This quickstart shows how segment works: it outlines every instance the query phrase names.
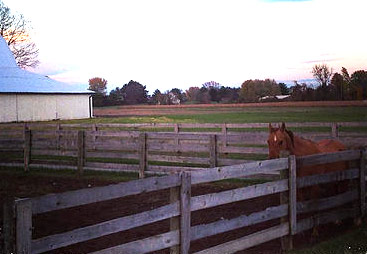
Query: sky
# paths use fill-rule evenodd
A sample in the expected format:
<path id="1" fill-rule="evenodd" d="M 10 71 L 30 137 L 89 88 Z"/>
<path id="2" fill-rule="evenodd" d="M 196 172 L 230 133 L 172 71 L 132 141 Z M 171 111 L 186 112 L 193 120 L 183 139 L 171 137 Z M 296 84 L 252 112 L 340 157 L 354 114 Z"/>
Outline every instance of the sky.
<path id="1" fill-rule="evenodd" d="M 31 71 L 71 84 L 88 86 L 88 80 L 94 77 L 102 77 L 108 81 L 108 90 L 121 87 L 132 79 L 146 86 L 151 95 L 156 88 L 163 92 L 175 88 L 185 90 L 193 86 L 201 87 L 205 82 L 215 81 L 224 86 L 239 87 L 245 80 L 270 78 L 279 82 L 308 79 L 312 78 L 311 68 L 316 64 L 326 64 L 338 73 L 343 66 L 351 73 L 356 70 L 367 69 L 367 20 L 365 14 L 367 0 L 186 0 L 62 0 L 1 0 L 14 12 L 23 14 L 33 27 L 31 35 L 38 48 L 40 65 Z"/>

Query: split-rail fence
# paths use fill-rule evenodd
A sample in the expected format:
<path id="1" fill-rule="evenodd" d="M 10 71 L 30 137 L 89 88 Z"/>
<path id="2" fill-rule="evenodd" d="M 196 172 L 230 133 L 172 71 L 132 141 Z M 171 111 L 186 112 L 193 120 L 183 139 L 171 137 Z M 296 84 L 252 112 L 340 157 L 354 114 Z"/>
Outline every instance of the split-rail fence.
<path id="1" fill-rule="evenodd" d="M 76 169 L 81 173 L 85 170 L 128 171 L 138 172 L 141 178 L 147 173 L 169 173 L 181 171 L 192 171 L 221 166 L 226 166 L 266 159 L 268 151 L 266 142 L 268 134 L 268 123 L 252 123 L 250 124 L 23 124 L 8 124 L 0 125 L 0 165 L 23 167 L 27 170 L 31 168 Z M 287 127 L 295 130 L 296 135 L 315 140 L 326 138 L 338 139 L 350 147 L 361 147 L 367 143 L 367 122 L 347 122 L 343 123 L 287 123 Z M 356 128 L 363 129 L 357 132 L 350 128 Z"/>
<path id="2" fill-rule="evenodd" d="M 269 221 L 278 222 L 268 227 L 233 240 L 227 241 L 208 248 L 195 251 L 196 254 L 234 253 L 281 237 L 288 247 L 292 247 L 292 236 L 319 225 L 353 217 L 364 216 L 366 211 L 366 186 L 365 172 L 366 150 L 349 150 L 336 153 L 306 156 L 297 158 L 293 156 L 272 160 L 261 161 L 189 172 L 184 172 L 158 177 L 151 177 L 103 187 L 98 187 L 42 196 L 35 198 L 26 198 L 7 203 L 4 216 L 5 220 L 4 230 L 6 253 L 43 253 L 71 245 L 149 224 L 170 220 L 170 229 L 165 232 L 159 232 L 155 235 L 92 252 L 96 254 L 127 253 L 149 253 L 164 249 L 171 249 L 172 253 L 191 253 L 190 244 L 201 239 Z M 32 218 L 38 215 L 70 208 L 143 193 L 151 193 L 153 198 L 156 190 L 166 190 L 170 192 L 170 203 L 149 210 L 75 229 L 37 238 L 32 237 L 33 229 Z M 192 214 L 200 210 L 265 196 L 278 193 L 281 197 L 279 205 L 268 207 L 264 210 L 229 219 L 222 219 L 205 224 L 191 225 Z M 240 178 L 261 173 L 279 172 L 283 172 L 280 179 L 267 182 L 214 193 L 192 196 L 191 189 L 193 185 L 208 183 L 231 178 Z M 345 192 L 316 200 L 297 201 L 297 189 L 313 185 L 320 185 L 343 180 L 353 180 L 354 187 Z M 350 161 L 348 170 L 298 178 L 295 173 L 298 167 L 329 163 L 334 163 L 340 161 Z M 311 213 L 311 216 L 304 218 L 299 216 Z"/>

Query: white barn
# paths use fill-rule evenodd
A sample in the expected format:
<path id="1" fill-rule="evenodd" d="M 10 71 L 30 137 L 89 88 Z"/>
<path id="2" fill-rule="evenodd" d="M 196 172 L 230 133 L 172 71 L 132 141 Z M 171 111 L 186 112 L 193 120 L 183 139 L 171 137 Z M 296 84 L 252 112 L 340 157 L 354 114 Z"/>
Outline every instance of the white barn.
<path id="1" fill-rule="evenodd" d="M 17 65 L 15 60 L 5 40 L 0 35 L 0 122 L 42 121 L 46 120 L 91 118 L 93 115 L 92 100 L 91 96 L 93 92 L 86 90 L 79 90 L 70 85 L 60 82 L 54 80 L 44 76 L 20 69 Z"/>

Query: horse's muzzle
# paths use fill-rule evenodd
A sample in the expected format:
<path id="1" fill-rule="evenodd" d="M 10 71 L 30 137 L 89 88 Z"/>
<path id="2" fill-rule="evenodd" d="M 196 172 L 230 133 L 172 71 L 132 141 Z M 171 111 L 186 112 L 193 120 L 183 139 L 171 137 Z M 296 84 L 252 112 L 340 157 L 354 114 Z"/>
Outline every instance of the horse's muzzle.
<path id="1" fill-rule="evenodd" d="M 290 151 L 286 150 L 283 150 L 279 152 L 279 158 L 282 158 L 287 157 L 291 155 Z"/>

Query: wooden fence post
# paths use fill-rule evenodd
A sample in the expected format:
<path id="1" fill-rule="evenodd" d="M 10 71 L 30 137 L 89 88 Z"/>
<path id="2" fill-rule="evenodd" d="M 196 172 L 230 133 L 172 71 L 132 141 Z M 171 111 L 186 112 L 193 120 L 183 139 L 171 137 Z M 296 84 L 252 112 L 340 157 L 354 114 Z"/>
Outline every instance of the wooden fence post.
<path id="1" fill-rule="evenodd" d="M 92 133 L 93 131 L 92 138 L 92 143 L 93 141 L 92 149 L 95 150 L 96 150 L 96 143 L 95 145 L 97 137 L 96 133 L 98 130 L 97 124 L 93 123 L 95 124 L 92 124 Z"/>
<path id="2" fill-rule="evenodd" d="M 179 125 L 177 122 L 175 125 L 174 123 L 174 131 L 177 135 L 178 134 L 180 130 Z"/>
<path id="3" fill-rule="evenodd" d="M 170 254 L 188 254 L 191 238 L 190 239 L 191 217 L 191 174 L 183 171 L 180 175 L 181 181 L 181 185 L 177 187 L 170 188 L 170 203 L 180 201 L 180 217 L 175 217 L 170 219 L 170 231 L 179 230 L 179 245 L 174 246 L 170 248 Z"/>
<path id="4" fill-rule="evenodd" d="M 366 201 L 365 203 L 366 195 L 366 182 L 365 178 L 366 156 L 366 148 L 365 148 L 361 150 L 360 159 L 360 166 L 359 164 L 360 172 L 360 202 L 361 216 L 363 217 L 366 213 Z"/>
<path id="5" fill-rule="evenodd" d="M 338 129 L 338 123 L 331 123 L 331 135 L 333 138 L 337 138 L 339 136 Z"/>
<path id="6" fill-rule="evenodd" d="M 217 167 L 217 135 L 210 135 L 210 167 L 212 168 Z"/>
<path id="7" fill-rule="evenodd" d="M 8 254 L 9 253 L 15 253 L 15 203 L 14 198 L 6 198 L 4 203 L 3 210 L 3 242 L 4 240 L 3 248 L 4 248 L 2 253 Z"/>
<path id="8" fill-rule="evenodd" d="M 27 129 L 25 129 L 24 134 L 24 169 L 25 171 L 29 171 L 29 166 L 31 159 L 31 130 Z"/>
<path id="9" fill-rule="evenodd" d="M 227 147 L 227 126 L 225 122 L 222 126 L 222 131 L 223 143 L 223 147 Z"/>
<path id="10" fill-rule="evenodd" d="M 140 166 L 139 171 L 139 178 L 144 178 L 145 176 L 145 172 L 147 168 L 147 134 L 145 133 L 141 133 L 139 137 L 140 148 L 139 155 L 139 162 Z"/>
<path id="11" fill-rule="evenodd" d="M 191 215 L 191 174 L 187 172 L 182 172 L 181 175 L 180 201 L 180 254 L 189 254 L 190 245 L 191 237 L 190 239 Z"/>
<path id="12" fill-rule="evenodd" d="M 281 248 L 283 252 L 292 249 L 293 246 L 291 232 L 290 233 L 290 234 L 286 236 L 280 238 L 281 244 Z M 280 193 L 280 205 L 289 204 L 289 208 L 291 206 L 289 198 L 290 198 L 291 194 L 290 188 L 288 192 L 289 193 L 283 192 Z M 287 179 L 291 175 L 290 168 L 280 171 L 280 179 Z M 288 218 L 284 217 L 281 217 L 280 222 L 282 224 L 288 222 L 290 218 L 290 208 L 289 209 L 289 213 Z M 290 186 L 291 181 L 289 178 L 289 188 Z M 284 154 L 283 158 L 287 157 Z"/>
<path id="13" fill-rule="evenodd" d="M 289 163 L 289 214 L 290 234 L 291 236 L 296 234 L 297 228 L 297 187 L 296 180 L 297 182 L 296 169 L 296 159 L 295 155 L 291 155 L 288 157 Z M 289 247 L 293 248 L 293 240 L 291 237 L 291 246 Z"/>
<path id="14" fill-rule="evenodd" d="M 16 217 L 16 254 L 30 254 L 31 252 L 32 229 L 32 203 L 30 199 L 23 199 L 15 201 Z"/>
<path id="15" fill-rule="evenodd" d="M 175 143 L 176 147 L 177 145 L 177 152 L 179 152 L 178 146 L 179 144 L 179 134 L 180 130 L 179 125 L 177 122 L 175 125 L 174 123 L 174 133 L 176 134 Z"/>
<path id="16" fill-rule="evenodd" d="M 180 186 L 176 187 L 174 187 L 170 188 L 170 203 L 174 203 L 180 199 Z M 180 221 L 178 217 L 172 217 L 174 218 L 170 218 L 170 231 L 179 230 L 180 228 Z M 177 245 L 170 248 L 170 254 L 179 254 L 180 250 L 180 245 Z"/>
<path id="17" fill-rule="evenodd" d="M 60 150 L 61 146 L 61 135 L 60 130 L 61 132 L 61 127 L 60 123 L 57 123 L 56 126 L 57 139 L 56 142 L 57 150 Z"/>
<path id="18" fill-rule="evenodd" d="M 78 150 L 77 167 L 79 176 L 81 176 L 83 174 L 85 162 L 85 131 L 81 130 L 79 131 L 78 132 L 78 140 L 77 145 L 78 143 Z"/>

